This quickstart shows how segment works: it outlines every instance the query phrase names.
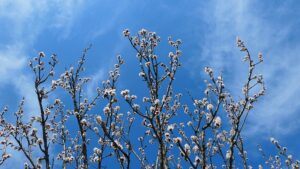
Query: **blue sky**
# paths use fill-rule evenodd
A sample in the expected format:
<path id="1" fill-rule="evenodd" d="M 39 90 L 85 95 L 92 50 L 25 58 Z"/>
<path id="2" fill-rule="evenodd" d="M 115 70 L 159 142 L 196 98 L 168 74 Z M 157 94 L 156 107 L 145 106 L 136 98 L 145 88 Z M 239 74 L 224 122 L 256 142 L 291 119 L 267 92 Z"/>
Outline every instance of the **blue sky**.
<path id="1" fill-rule="evenodd" d="M 256 143 L 266 143 L 270 136 L 278 138 L 282 144 L 287 145 L 296 156 L 300 156 L 297 152 L 300 148 L 297 142 L 300 138 L 300 101 L 300 89 L 299 85 L 300 73 L 300 28 L 300 2 L 272 0 L 263 1 L 255 0 L 192 1 L 188 0 L 176 1 L 156 1 L 144 0 L 121 1 L 101 0 L 97 1 L 69 0 L 36 1 L 32 0 L 0 0 L 0 106 L 9 105 L 13 108 L 24 95 L 27 100 L 26 109 L 30 112 L 34 113 L 36 109 L 36 102 L 33 90 L 33 81 L 27 66 L 28 59 L 35 56 L 38 51 L 43 51 L 49 55 L 56 52 L 60 61 L 59 70 L 74 64 L 80 55 L 83 48 L 93 43 L 87 62 L 88 68 L 86 74 L 93 79 L 87 90 L 87 95 L 91 95 L 95 86 L 104 79 L 116 60 L 114 56 L 121 54 L 125 61 L 120 87 L 136 89 L 138 93 L 143 90 L 134 84 L 138 82 L 137 69 L 131 67 L 136 65 L 135 55 L 128 42 L 122 36 L 122 29 L 129 28 L 133 33 L 142 28 L 157 32 L 160 36 L 162 41 L 159 53 L 165 56 L 169 51 L 166 41 L 169 35 L 183 40 L 183 55 L 182 59 L 183 67 L 180 71 L 177 80 L 180 87 L 187 88 L 193 92 L 201 92 L 204 77 L 203 70 L 204 66 L 211 66 L 218 72 L 223 72 L 227 86 L 236 97 L 240 93 L 246 70 L 246 66 L 241 62 L 243 55 L 236 47 L 235 41 L 236 35 L 243 39 L 254 56 L 261 51 L 265 59 L 264 64 L 260 66 L 259 71 L 264 75 L 267 89 L 266 95 L 257 105 L 249 117 L 245 133 L 255 148 Z"/>

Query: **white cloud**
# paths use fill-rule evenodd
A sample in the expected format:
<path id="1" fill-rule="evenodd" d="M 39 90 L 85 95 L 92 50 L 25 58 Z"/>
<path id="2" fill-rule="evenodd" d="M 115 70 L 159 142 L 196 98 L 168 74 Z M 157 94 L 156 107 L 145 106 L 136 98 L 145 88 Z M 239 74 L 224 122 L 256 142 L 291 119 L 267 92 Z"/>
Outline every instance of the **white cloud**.
<path id="1" fill-rule="evenodd" d="M 24 94 L 29 93 L 22 91 L 27 85 L 21 85 L 32 80 L 29 76 L 25 76 L 24 72 L 28 59 L 28 50 L 32 51 L 33 46 L 41 32 L 49 26 L 55 27 L 58 29 L 62 29 L 64 36 L 67 36 L 66 32 L 68 32 L 72 26 L 75 17 L 78 12 L 80 12 L 84 5 L 82 0 L 73 1 L 69 0 L 40 1 L 30 0 L 25 1 L 21 0 L 9 1 L 11 0 L 0 0 L 0 25 L 5 27 L 2 33 L 9 36 L 9 42 L 0 41 L 0 59 L 1 63 L 0 72 L 1 78 L 0 76 L 1 85 L 6 85 L 5 81 L 11 83 L 16 87 L 20 94 Z"/>
<path id="2" fill-rule="evenodd" d="M 12 78 L 15 78 L 10 74 L 16 74 L 19 70 L 19 69 L 23 67 L 25 63 L 25 58 L 24 56 L 20 51 L 22 47 L 16 46 L 7 46 L 6 49 L 0 51 L 0 61 L 1 65 L 0 70 L 0 80 L 2 85 Z"/>
<path id="3" fill-rule="evenodd" d="M 119 19 L 122 18 L 126 17 L 126 11 L 124 11 L 129 9 L 130 7 L 129 3 L 125 1 L 121 1 L 117 3 L 119 4 L 113 4 L 113 5 L 108 3 L 108 4 L 103 5 L 103 8 L 107 8 L 108 5 L 111 8 L 115 8 L 109 13 L 103 13 L 100 19 L 95 23 L 97 26 L 96 31 L 94 32 L 90 35 L 92 38 L 96 38 L 103 35 L 108 31 L 113 28 Z M 133 5 L 132 3 L 131 5 Z"/>
<path id="4" fill-rule="evenodd" d="M 0 61 L 1 65 L 0 70 L 0 87 L 5 87 L 9 86 L 9 89 L 15 90 L 19 99 L 21 99 L 21 97 L 25 97 L 25 110 L 31 114 L 33 114 L 37 112 L 37 102 L 34 87 L 34 81 L 31 76 L 27 74 L 25 69 L 27 68 L 27 60 L 24 53 L 23 48 L 20 46 L 8 46 L 4 49 L 0 51 Z M 5 100 L 8 95 L 1 95 L 0 98 L 4 102 L 1 104 L 5 104 Z M 11 111 L 12 111 L 16 110 L 13 107 Z"/>
<path id="5" fill-rule="evenodd" d="M 5 23 L 10 25 L 9 33 L 16 40 L 20 40 L 28 42 L 28 40 L 33 41 L 35 40 L 36 36 L 38 36 L 40 32 L 46 28 L 55 28 L 60 30 L 61 36 L 66 37 L 68 36 L 72 27 L 74 21 L 78 13 L 80 13 L 87 3 L 82 0 L 44 0 L 40 1 L 30 0 L 17 0 L 13 1 L 7 0 L 0 0 L 0 18 L 3 18 Z"/>
<path id="6" fill-rule="evenodd" d="M 61 29 L 62 31 L 61 35 L 63 39 L 68 37 L 70 33 L 76 17 L 84 8 L 88 3 L 87 1 L 79 0 L 56 0 L 54 1 L 48 1 L 49 3 L 48 5 L 52 6 L 52 10 L 48 12 L 54 14 L 54 19 L 52 24 L 49 25 L 57 29 Z"/>
<path id="7" fill-rule="evenodd" d="M 97 95 L 94 93 L 98 92 L 96 90 L 97 88 L 102 86 L 102 81 L 105 80 L 106 71 L 105 71 L 102 69 L 101 69 L 93 75 L 91 76 L 91 80 L 88 84 L 87 89 L 87 97 L 90 99 L 94 98 Z"/>

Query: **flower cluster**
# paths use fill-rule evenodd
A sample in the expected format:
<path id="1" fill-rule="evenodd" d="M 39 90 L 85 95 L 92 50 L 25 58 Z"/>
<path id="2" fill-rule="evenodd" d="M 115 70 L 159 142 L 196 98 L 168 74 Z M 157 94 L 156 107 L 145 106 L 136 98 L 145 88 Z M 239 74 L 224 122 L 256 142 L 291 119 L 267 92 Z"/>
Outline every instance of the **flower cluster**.
<path id="1" fill-rule="evenodd" d="M 275 138 L 271 137 L 270 140 L 271 143 L 275 146 L 277 150 L 277 154 L 275 155 L 269 155 L 267 158 L 267 156 L 260 145 L 258 147 L 261 154 L 264 160 L 265 164 L 266 165 L 270 168 L 286 168 L 299 169 L 300 167 L 300 160 L 295 159 L 290 153 L 289 155 L 287 148 L 280 145 L 278 141 Z M 260 168 L 263 168 L 263 165 L 260 165 Z"/>

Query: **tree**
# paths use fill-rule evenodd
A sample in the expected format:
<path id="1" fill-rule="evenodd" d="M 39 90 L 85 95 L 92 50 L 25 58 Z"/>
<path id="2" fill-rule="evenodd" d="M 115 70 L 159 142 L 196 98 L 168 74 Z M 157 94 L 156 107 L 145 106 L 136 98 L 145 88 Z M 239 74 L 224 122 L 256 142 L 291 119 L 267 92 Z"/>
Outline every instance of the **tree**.
<path id="1" fill-rule="evenodd" d="M 123 33 L 137 54 L 138 65 L 140 70 L 139 76 L 145 84 L 146 91 L 143 96 L 136 97 L 130 89 L 120 89 L 117 84 L 120 74 L 120 68 L 125 62 L 119 55 L 113 70 L 109 72 L 109 77 L 96 90 L 94 98 L 90 99 L 84 98 L 84 86 L 89 82 L 90 78 L 82 77 L 87 53 L 90 47 L 85 49 L 76 67 L 71 67 L 61 74 L 59 79 L 54 79 L 55 66 L 58 62 L 56 55 L 52 55 L 47 65 L 45 61 L 46 57 L 42 51 L 29 64 L 35 76 L 34 85 L 39 106 L 39 114 L 30 118 L 30 120 L 25 119 L 26 113 L 23 108 L 25 99 L 22 100 L 13 120 L 5 117 L 9 109 L 4 107 L 0 117 L 0 129 L 2 159 L 0 165 L 11 157 L 10 150 L 25 155 L 24 167 L 36 169 L 41 168 L 102 168 L 112 161 L 121 168 L 184 168 L 188 166 L 192 168 L 213 168 L 217 167 L 234 168 L 240 167 L 251 168 L 244 145 L 242 132 L 249 113 L 254 107 L 255 102 L 265 93 L 265 89 L 262 75 L 256 74 L 255 68 L 263 62 L 262 53 L 258 53 L 258 58 L 252 57 L 244 42 L 237 38 L 237 45 L 241 52 L 245 55 L 244 60 L 249 68 L 246 76 L 241 98 L 237 99 L 233 97 L 225 86 L 222 75 L 217 76 L 211 67 L 205 67 L 204 71 L 209 76 L 205 83 L 206 87 L 202 98 L 196 98 L 189 92 L 184 93 L 190 98 L 190 103 L 184 103 L 181 99 L 184 94 L 173 91 L 176 74 L 181 66 L 180 59 L 182 54 L 180 50 L 181 40 L 168 39 L 168 43 L 173 49 L 166 58 L 161 59 L 156 53 L 156 48 L 160 42 L 160 37 L 154 32 L 150 32 L 144 29 L 140 30 L 136 36 L 131 36 L 130 31 L 126 29 Z M 294 160 L 273 138 L 272 141 L 286 160 L 286 165 L 295 168 L 299 168 L 299 162 Z M 272 167 L 281 167 L 280 157 L 267 159 L 263 151 L 259 148 L 268 164 Z M 69 107 L 59 98 L 63 93 L 58 91 L 59 87 L 67 93 L 72 103 Z M 143 134 L 138 136 L 131 129 L 142 123 Z M 101 114 L 95 105 L 105 104 Z M 48 97 L 54 93 L 59 97 L 53 100 Z M 98 144 L 92 142 L 96 139 Z M 74 123 L 78 131 L 74 129 Z M 127 107 L 122 103 L 126 103 Z"/>

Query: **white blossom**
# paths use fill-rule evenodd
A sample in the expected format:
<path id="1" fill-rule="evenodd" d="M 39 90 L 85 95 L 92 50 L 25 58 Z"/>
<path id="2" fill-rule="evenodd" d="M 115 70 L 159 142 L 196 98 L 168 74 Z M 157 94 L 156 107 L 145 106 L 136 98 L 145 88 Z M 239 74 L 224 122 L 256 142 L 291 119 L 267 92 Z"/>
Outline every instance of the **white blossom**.
<path id="1" fill-rule="evenodd" d="M 215 107 L 211 104 L 208 104 L 207 106 L 207 110 L 212 111 L 212 109 Z"/>
<path id="2" fill-rule="evenodd" d="M 181 143 L 182 142 L 182 138 L 180 137 L 175 137 L 177 138 L 173 138 L 173 142 L 176 143 Z"/>
<path id="3" fill-rule="evenodd" d="M 222 123 L 221 122 L 221 118 L 218 116 L 214 118 L 214 126 L 219 127 L 220 127 Z"/>

